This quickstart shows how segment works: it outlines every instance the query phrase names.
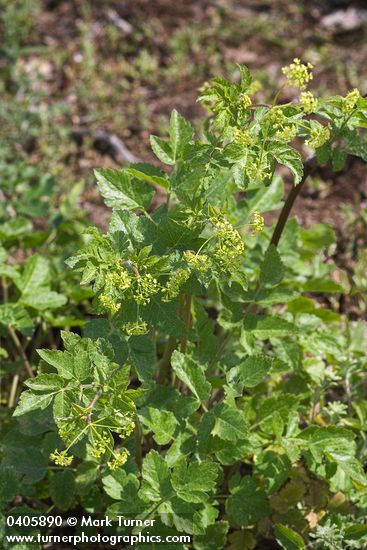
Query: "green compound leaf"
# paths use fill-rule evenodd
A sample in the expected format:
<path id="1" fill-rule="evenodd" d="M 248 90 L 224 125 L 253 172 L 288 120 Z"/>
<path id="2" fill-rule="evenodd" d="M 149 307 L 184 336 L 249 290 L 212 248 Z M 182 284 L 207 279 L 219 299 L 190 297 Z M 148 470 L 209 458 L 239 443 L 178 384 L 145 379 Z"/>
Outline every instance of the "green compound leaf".
<path id="1" fill-rule="evenodd" d="M 174 370 L 177 376 L 192 392 L 200 402 L 204 402 L 208 400 L 211 390 L 211 384 L 206 379 L 203 367 L 190 357 L 179 352 L 175 351 L 172 356 L 171 362 Z"/>
<path id="2" fill-rule="evenodd" d="M 174 468 L 172 475 L 172 485 L 178 496 L 187 502 L 200 503 L 208 500 L 208 493 L 212 491 L 215 487 L 217 478 L 219 473 L 219 466 L 213 462 L 205 460 L 204 461 L 187 464 L 185 458 L 181 457 Z"/>
<path id="3" fill-rule="evenodd" d="M 306 548 L 305 544 L 301 536 L 292 529 L 281 524 L 277 524 L 275 527 L 275 535 L 277 541 L 283 549 L 288 550 L 302 550 Z"/>
<path id="4" fill-rule="evenodd" d="M 155 191 L 151 187 L 151 186 L 135 178 L 132 178 L 126 170 L 100 169 L 94 172 L 97 180 L 98 186 L 107 206 L 116 208 L 139 209 L 145 210 L 149 206 Z"/>

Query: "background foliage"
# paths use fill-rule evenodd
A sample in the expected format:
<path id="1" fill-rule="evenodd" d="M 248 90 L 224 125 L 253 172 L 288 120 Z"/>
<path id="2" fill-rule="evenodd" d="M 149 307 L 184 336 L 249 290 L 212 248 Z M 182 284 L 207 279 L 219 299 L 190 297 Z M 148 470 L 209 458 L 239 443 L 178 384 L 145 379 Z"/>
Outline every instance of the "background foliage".
<path id="1" fill-rule="evenodd" d="M 366 209 L 365 142 L 355 128 L 366 126 L 365 99 L 348 106 L 341 97 L 357 86 L 365 94 L 365 29 L 361 11 L 351 30 L 331 22 L 337 10 L 361 8 L 357 5 L 322 6 L 299 3 L 181 3 L 173 10 L 164 2 L 120 6 L 119 2 L 83 3 L 2 0 L 0 174 L 1 376 L 1 505 L 6 514 L 72 510 L 79 514 L 169 514 L 156 529 L 192 533 L 195 548 L 362 548 L 365 543 L 365 381 Z M 280 68 L 296 56 L 316 65 L 311 87 L 319 98 L 332 97 L 307 113 L 304 105 L 269 114 L 265 106 L 285 80 Z M 292 185 L 303 182 L 300 146 L 306 140 L 304 159 L 316 147 L 318 168 L 313 167 L 278 246 L 268 246 L 279 209 Z M 281 91 L 282 104 L 294 101 L 298 92 L 292 86 Z M 324 144 L 316 143 L 326 119 L 331 129 Z M 214 125 L 204 124 L 205 107 L 213 107 Z M 254 79 L 237 66 L 236 61 L 251 66 Z M 214 76 L 226 77 L 210 88 L 207 82 Z M 352 21 L 350 10 L 341 19 Z M 112 171 L 129 162 L 128 169 Z"/>

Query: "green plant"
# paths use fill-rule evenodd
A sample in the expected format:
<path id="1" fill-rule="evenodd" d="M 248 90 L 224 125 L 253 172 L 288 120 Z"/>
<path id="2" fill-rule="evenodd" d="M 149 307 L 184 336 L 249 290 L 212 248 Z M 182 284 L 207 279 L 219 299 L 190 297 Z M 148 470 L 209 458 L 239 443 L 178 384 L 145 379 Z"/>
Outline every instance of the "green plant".
<path id="1" fill-rule="evenodd" d="M 347 290 L 332 277 L 337 269 L 326 252 L 336 242 L 333 230 L 323 223 L 306 230 L 289 217 L 293 203 L 309 174 L 330 160 L 335 171 L 342 168 L 349 154 L 365 156 L 366 142 L 367 101 L 355 90 L 345 97 L 315 98 L 310 92 L 302 91 L 298 102 L 278 103 L 282 88 L 269 105 L 252 104 L 250 71 L 240 66 L 241 82 L 233 84 L 220 77 L 205 87 L 199 100 L 211 110 L 202 139 L 195 138 L 193 128 L 176 110 L 172 113 L 168 139 L 151 136 L 151 147 L 160 161 L 171 167 L 169 173 L 149 164 L 135 163 L 121 170 L 97 169 L 96 176 L 101 195 L 113 212 L 107 235 L 92 227 L 87 233 L 88 243 L 66 263 L 81 276 L 82 287 L 92 288 L 94 313 L 104 316 L 86 322 L 82 336 L 68 331 L 63 332 L 64 351 L 43 348 L 36 378 L 30 379 L 14 413 L 24 434 L 24 426 L 37 427 L 36 435 L 21 444 L 41 462 L 37 472 L 29 471 L 10 430 L 5 439 L 2 476 L 11 475 L 22 484 L 19 492 L 27 498 L 30 483 L 40 482 L 46 476 L 48 457 L 58 466 L 71 468 L 51 473 L 49 493 L 56 507 L 66 510 L 79 503 L 92 513 L 157 519 L 153 533 L 183 532 L 192 536 L 192 549 L 253 548 L 274 537 L 282 548 L 317 548 L 332 541 L 361 548 L 367 533 L 361 519 L 366 506 L 365 441 L 366 402 L 362 394 L 365 381 L 365 324 L 351 322 L 332 308 L 323 308 L 317 299 L 320 293 L 336 296 Z M 264 223 L 263 214 L 281 207 L 284 192 L 277 166 L 286 166 L 295 180 L 273 229 Z M 311 67 L 296 60 L 284 70 L 288 84 L 304 89 L 312 77 Z M 155 185 L 166 191 L 166 203 L 151 209 Z M 314 156 L 303 158 L 300 150 L 304 143 L 305 151 L 315 150 Z M 61 487 L 67 477 L 69 490 L 66 497 Z M 3 500 L 10 502 L 16 492 L 10 490 Z"/>

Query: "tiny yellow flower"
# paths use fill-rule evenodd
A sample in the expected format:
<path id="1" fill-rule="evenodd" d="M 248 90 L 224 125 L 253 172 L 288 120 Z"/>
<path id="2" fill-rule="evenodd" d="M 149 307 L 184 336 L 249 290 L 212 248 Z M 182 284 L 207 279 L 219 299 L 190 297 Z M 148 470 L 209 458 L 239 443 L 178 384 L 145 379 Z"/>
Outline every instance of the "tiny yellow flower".
<path id="1" fill-rule="evenodd" d="M 66 450 L 60 452 L 56 449 L 53 453 L 50 454 L 50 460 L 54 462 L 56 465 L 63 466 L 70 466 L 73 460 L 73 456 L 68 456 Z"/>
<path id="2" fill-rule="evenodd" d="M 296 87 L 304 90 L 309 81 L 312 80 L 313 76 L 311 70 L 313 67 L 311 63 L 304 64 L 296 57 L 291 64 L 282 68 L 282 72 L 287 78 L 287 85 Z"/>
<path id="3" fill-rule="evenodd" d="M 309 114 L 314 113 L 316 109 L 318 104 L 318 99 L 314 97 L 314 95 L 309 91 L 305 92 L 302 92 L 300 96 L 300 103 L 303 108 L 305 114 Z"/>

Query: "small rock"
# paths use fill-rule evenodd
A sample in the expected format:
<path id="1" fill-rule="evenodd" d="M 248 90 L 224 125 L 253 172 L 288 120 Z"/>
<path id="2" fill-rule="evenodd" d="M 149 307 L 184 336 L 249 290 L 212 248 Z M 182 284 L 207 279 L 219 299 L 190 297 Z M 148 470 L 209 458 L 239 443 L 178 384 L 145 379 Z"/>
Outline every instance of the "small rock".
<path id="1" fill-rule="evenodd" d="M 367 19 L 367 10 L 351 7 L 344 10 L 338 10 L 321 18 L 321 25 L 325 28 L 332 30 L 339 30 L 350 31 L 355 30 L 363 26 Z"/>

